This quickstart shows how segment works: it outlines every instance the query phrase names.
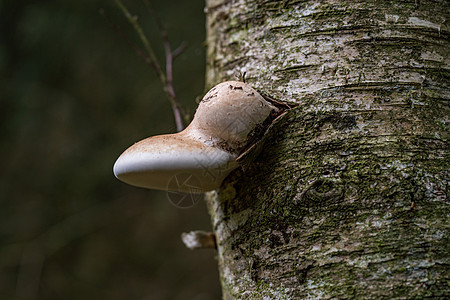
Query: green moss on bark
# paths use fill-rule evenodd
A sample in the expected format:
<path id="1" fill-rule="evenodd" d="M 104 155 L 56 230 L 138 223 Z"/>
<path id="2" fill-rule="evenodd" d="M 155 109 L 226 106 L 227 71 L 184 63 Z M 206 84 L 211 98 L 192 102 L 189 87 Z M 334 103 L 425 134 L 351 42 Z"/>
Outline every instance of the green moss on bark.
<path id="1" fill-rule="evenodd" d="M 439 9 L 430 9 L 432 3 L 427 0 L 413 10 L 404 3 L 334 1 L 325 5 L 312 1 L 300 2 L 248 1 L 226 3 L 210 12 L 208 40 L 208 80 L 211 84 L 230 78 L 239 71 L 246 71 L 249 84 L 282 101 L 299 103 L 268 134 L 263 152 L 246 171 L 237 170 L 226 179 L 222 188 L 210 196 L 208 201 L 218 240 L 220 269 L 225 293 L 231 297 L 249 299 L 267 297 L 278 298 L 360 298 L 369 299 L 430 296 L 443 297 L 447 294 L 448 275 L 443 271 L 448 264 L 448 226 L 445 221 L 448 214 L 448 184 L 450 164 L 448 149 L 448 78 L 446 62 L 440 58 L 448 55 L 447 27 L 434 27 L 445 19 Z"/>

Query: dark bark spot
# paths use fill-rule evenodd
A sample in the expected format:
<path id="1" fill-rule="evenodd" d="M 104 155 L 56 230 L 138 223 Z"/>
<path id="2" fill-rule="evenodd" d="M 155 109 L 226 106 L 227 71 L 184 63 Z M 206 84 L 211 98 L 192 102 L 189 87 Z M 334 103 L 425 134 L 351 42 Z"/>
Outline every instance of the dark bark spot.
<path id="1" fill-rule="evenodd" d="M 324 124 L 329 123 L 332 125 L 333 129 L 339 130 L 343 130 L 350 129 L 356 126 L 356 117 L 352 115 L 345 115 L 341 113 L 331 113 L 333 114 L 328 114 L 323 117 L 319 122 L 321 128 Z"/>
<path id="2" fill-rule="evenodd" d="M 283 245 L 283 242 L 280 236 L 272 232 L 269 237 L 270 245 L 271 249 L 272 248 Z"/>
<path id="3" fill-rule="evenodd" d="M 271 248 L 272 248 L 283 245 L 284 244 L 289 243 L 290 239 L 290 235 L 287 233 L 288 225 L 286 222 L 281 219 L 271 219 L 270 222 L 271 222 L 273 231 L 271 233 L 269 237 L 270 244 Z"/>
<path id="4" fill-rule="evenodd" d="M 354 116 L 349 115 L 345 116 L 342 116 L 336 117 L 332 125 L 334 129 L 341 130 L 350 129 L 356 126 L 356 117 Z"/>
<path id="5" fill-rule="evenodd" d="M 259 272 L 260 264 L 259 260 L 255 259 L 250 262 L 250 268 L 251 278 L 253 281 L 257 281 L 259 278 Z"/>
<path id="6" fill-rule="evenodd" d="M 301 284 L 305 283 L 307 278 L 308 272 L 313 266 L 315 262 L 316 261 L 311 260 L 307 260 L 298 265 L 296 272 L 297 273 L 298 283 Z"/>

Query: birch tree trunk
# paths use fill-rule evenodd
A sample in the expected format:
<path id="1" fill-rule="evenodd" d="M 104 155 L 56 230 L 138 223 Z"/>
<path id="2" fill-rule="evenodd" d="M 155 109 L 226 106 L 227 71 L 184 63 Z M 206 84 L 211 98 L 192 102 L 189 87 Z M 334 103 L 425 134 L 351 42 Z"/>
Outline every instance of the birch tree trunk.
<path id="1" fill-rule="evenodd" d="M 280 101 L 299 104 L 277 123 L 269 133 L 262 152 L 246 171 L 238 170 L 226 179 L 221 189 L 208 195 L 208 204 L 217 240 L 220 275 L 225 299 L 295 299 L 344 298 L 375 299 L 449 297 L 448 183 L 449 177 L 448 125 L 449 117 L 449 6 L 447 1 L 301 1 L 207 0 L 207 82 L 209 87 L 221 81 L 232 79 L 240 72 L 246 72 L 246 80 L 250 85 Z"/>

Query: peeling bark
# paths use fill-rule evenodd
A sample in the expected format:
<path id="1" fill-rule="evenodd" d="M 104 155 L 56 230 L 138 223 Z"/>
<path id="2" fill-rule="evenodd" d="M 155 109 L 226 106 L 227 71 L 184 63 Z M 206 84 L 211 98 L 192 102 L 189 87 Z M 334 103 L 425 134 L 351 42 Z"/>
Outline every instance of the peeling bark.
<path id="1" fill-rule="evenodd" d="M 273 126 L 266 139 L 263 151 L 248 169 L 235 171 L 225 181 L 221 189 L 208 195 L 208 203 L 215 232 L 224 298 L 229 299 L 281 299 L 356 298 L 373 299 L 449 297 L 448 187 L 450 163 L 448 140 L 449 105 L 449 10 L 447 1 L 228 1 L 208 0 L 207 5 L 207 80 L 209 87 L 245 71 L 248 84 L 280 101 L 299 104 Z"/>

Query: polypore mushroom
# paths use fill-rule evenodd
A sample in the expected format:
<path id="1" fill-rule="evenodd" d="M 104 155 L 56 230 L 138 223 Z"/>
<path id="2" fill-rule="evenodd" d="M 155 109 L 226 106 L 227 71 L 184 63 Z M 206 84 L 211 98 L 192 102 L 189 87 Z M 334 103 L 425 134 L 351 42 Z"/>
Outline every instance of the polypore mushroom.
<path id="1" fill-rule="evenodd" d="M 149 137 L 129 147 L 117 160 L 113 169 L 116 177 L 122 181 L 131 185 L 152 189 L 194 193 L 200 193 L 218 188 L 226 176 L 239 165 L 235 160 L 252 141 L 257 130 L 276 108 L 251 87 L 243 82 L 229 81 L 218 84 L 214 87 L 204 96 L 197 109 L 191 124 L 184 130 L 178 133 Z"/>

